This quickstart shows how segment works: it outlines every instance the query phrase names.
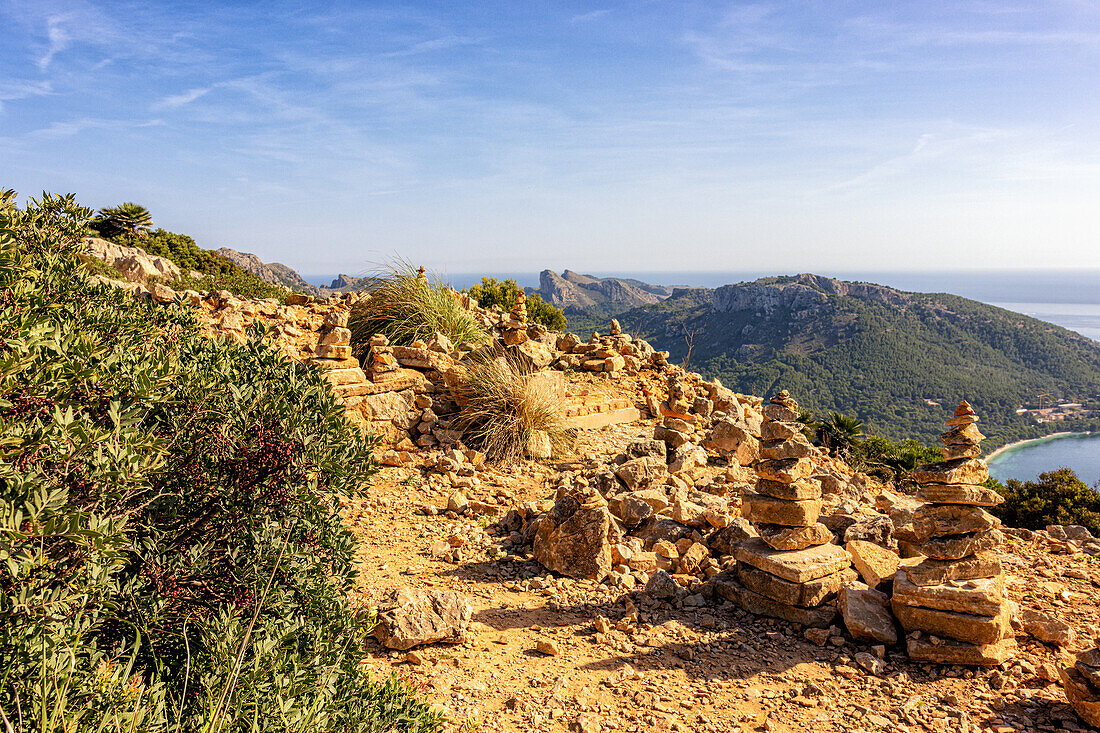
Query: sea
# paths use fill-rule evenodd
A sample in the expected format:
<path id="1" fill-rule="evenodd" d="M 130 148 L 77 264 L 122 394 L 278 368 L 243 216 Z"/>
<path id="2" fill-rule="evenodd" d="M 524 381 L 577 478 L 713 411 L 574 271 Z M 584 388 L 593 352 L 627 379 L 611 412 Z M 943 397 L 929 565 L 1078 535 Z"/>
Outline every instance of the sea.
<path id="1" fill-rule="evenodd" d="M 990 476 L 1002 481 L 1013 478 L 1025 481 L 1033 481 L 1042 473 L 1065 467 L 1071 468 L 1078 477 L 1091 486 L 1100 486 L 1100 433 L 1056 435 L 1032 441 L 1028 441 L 1008 448 L 988 461 Z"/>

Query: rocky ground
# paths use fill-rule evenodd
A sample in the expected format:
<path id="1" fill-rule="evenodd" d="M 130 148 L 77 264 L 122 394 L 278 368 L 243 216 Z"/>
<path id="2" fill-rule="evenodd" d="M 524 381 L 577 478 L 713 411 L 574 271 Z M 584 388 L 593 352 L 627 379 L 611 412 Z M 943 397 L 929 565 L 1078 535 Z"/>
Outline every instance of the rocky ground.
<path id="1" fill-rule="evenodd" d="M 1030 611 L 1045 612 L 1069 624 L 1072 638 L 1044 643 L 1017 628 L 1018 656 L 994 670 L 909 663 L 902 646 L 883 648 L 853 642 L 841 628 L 810 629 L 748 613 L 713 594 L 659 601 L 640 586 L 577 580 L 551 573 L 531 558 L 530 548 L 514 546 L 496 524 L 508 509 L 553 498 L 558 475 L 595 463 L 610 463 L 633 442 L 652 438 L 656 422 L 649 420 L 582 432 L 574 455 L 499 470 L 483 465 L 384 468 L 374 480 L 368 498 L 346 502 L 345 519 L 360 538 L 361 589 L 352 600 L 366 611 L 383 603 L 394 589 L 456 591 L 469 600 L 471 619 L 460 641 L 393 650 L 373 641 L 369 653 L 375 674 L 400 674 L 450 717 L 452 730 L 516 731 L 1001 731 L 1089 730 L 1068 706 L 1058 680 L 1059 654 L 1091 645 L 1100 632 L 1100 559 L 1079 550 L 1078 544 L 1044 534 L 1014 533 L 999 551 L 1007 572 L 1007 594 L 1023 618 Z M 617 395 L 630 394 L 631 387 L 607 379 L 600 387 Z M 722 466 L 707 466 L 712 475 L 726 471 Z"/>

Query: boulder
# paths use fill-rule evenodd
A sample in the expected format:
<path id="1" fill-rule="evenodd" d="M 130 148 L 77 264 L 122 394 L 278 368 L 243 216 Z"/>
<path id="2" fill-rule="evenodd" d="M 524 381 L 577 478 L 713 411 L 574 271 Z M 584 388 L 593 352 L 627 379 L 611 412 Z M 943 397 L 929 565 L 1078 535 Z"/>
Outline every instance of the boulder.
<path id="1" fill-rule="evenodd" d="M 397 650 L 407 650 L 416 646 L 438 642 L 458 643 L 464 640 L 466 629 L 472 617 L 472 606 L 464 596 L 456 592 L 406 587 L 394 591 L 379 608 L 378 623 L 374 633 L 383 646 Z"/>
<path id="2" fill-rule="evenodd" d="M 717 556 L 733 555 L 736 545 L 752 537 L 756 537 L 757 533 L 750 523 L 742 517 L 736 517 L 726 526 L 710 534 L 707 538 L 706 543 Z"/>
<path id="3" fill-rule="evenodd" d="M 660 485 L 668 474 L 668 467 L 663 456 L 649 455 L 631 459 L 613 469 L 615 473 L 630 490 L 644 489 L 656 485 Z M 656 443 L 659 441 L 650 441 Z"/>
<path id="4" fill-rule="evenodd" d="M 891 548 L 896 544 L 893 542 L 894 524 L 890 517 L 885 515 L 877 515 L 860 519 L 844 531 L 844 542 L 861 541 L 873 543 L 883 548 Z"/>
<path id="5" fill-rule="evenodd" d="M 593 489 L 572 489 L 565 492 L 555 503 L 551 510 L 539 518 L 532 546 L 534 558 L 549 570 L 573 577 L 601 580 L 611 571 L 611 543 L 608 538 L 612 525 L 612 518 L 605 500 Z"/>
<path id="6" fill-rule="evenodd" d="M 1074 628 L 1069 624 L 1049 614 L 1025 608 L 1020 611 L 1019 619 L 1023 626 L 1025 633 L 1038 640 L 1064 647 L 1072 647 L 1076 640 L 1076 634 Z"/>
<path id="7" fill-rule="evenodd" d="M 889 596 L 857 581 L 843 583 L 839 590 L 837 605 L 841 615 L 850 634 L 857 640 L 870 641 L 890 645 L 897 643 L 898 637 L 894 619 L 889 609 Z"/>

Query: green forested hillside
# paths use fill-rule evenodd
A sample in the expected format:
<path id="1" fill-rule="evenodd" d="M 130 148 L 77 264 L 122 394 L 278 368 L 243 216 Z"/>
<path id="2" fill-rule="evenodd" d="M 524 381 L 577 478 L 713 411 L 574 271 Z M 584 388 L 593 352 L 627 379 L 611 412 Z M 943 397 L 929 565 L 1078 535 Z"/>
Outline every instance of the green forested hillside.
<path id="1" fill-rule="evenodd" d="M 1015 410 L 1041 393 L 1088 402 L 1100 394 L 1100 344 L 1049 323 L 953 295 L 905 293 L 880 286 L 841 282 L 811 275 L 773 278 L 711 290 L 680 291 L 664 302 L 632 310 L 619 316 L 625 328 L 670 351 L 673 360 L 681 363 L 690 351 L 689 368 L 720 379 L 737 390 L 765 395 L 781 387 L 788 389 L 808 408 L 818 413 L 834 410 L 859 416 L 872 431 L 894 439 L 914 437 L 930 442 L 941 430 L 950 408 L 965 398 L 977 407 L 991 446 L 1052 431 L 1057 425 L 1038 426 Z M 1072 429 L 1086 429 L 1091 423 L 1078 424 Z"/>

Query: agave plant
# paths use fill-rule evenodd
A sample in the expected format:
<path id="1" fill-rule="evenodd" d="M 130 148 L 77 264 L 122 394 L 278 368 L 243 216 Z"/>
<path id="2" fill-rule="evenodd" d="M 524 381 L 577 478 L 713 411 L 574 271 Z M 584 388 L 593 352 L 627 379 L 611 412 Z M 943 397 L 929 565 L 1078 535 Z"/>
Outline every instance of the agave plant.
<path id="1" fill-rule="evenodd" d="M 150 211 L 137 203 L 127 202 L 118 206 L 101 208 L 94 225 L 105 235 L 120 234 L 131 234 L 142 237 L 152 228 L 152 221 Z"/>

